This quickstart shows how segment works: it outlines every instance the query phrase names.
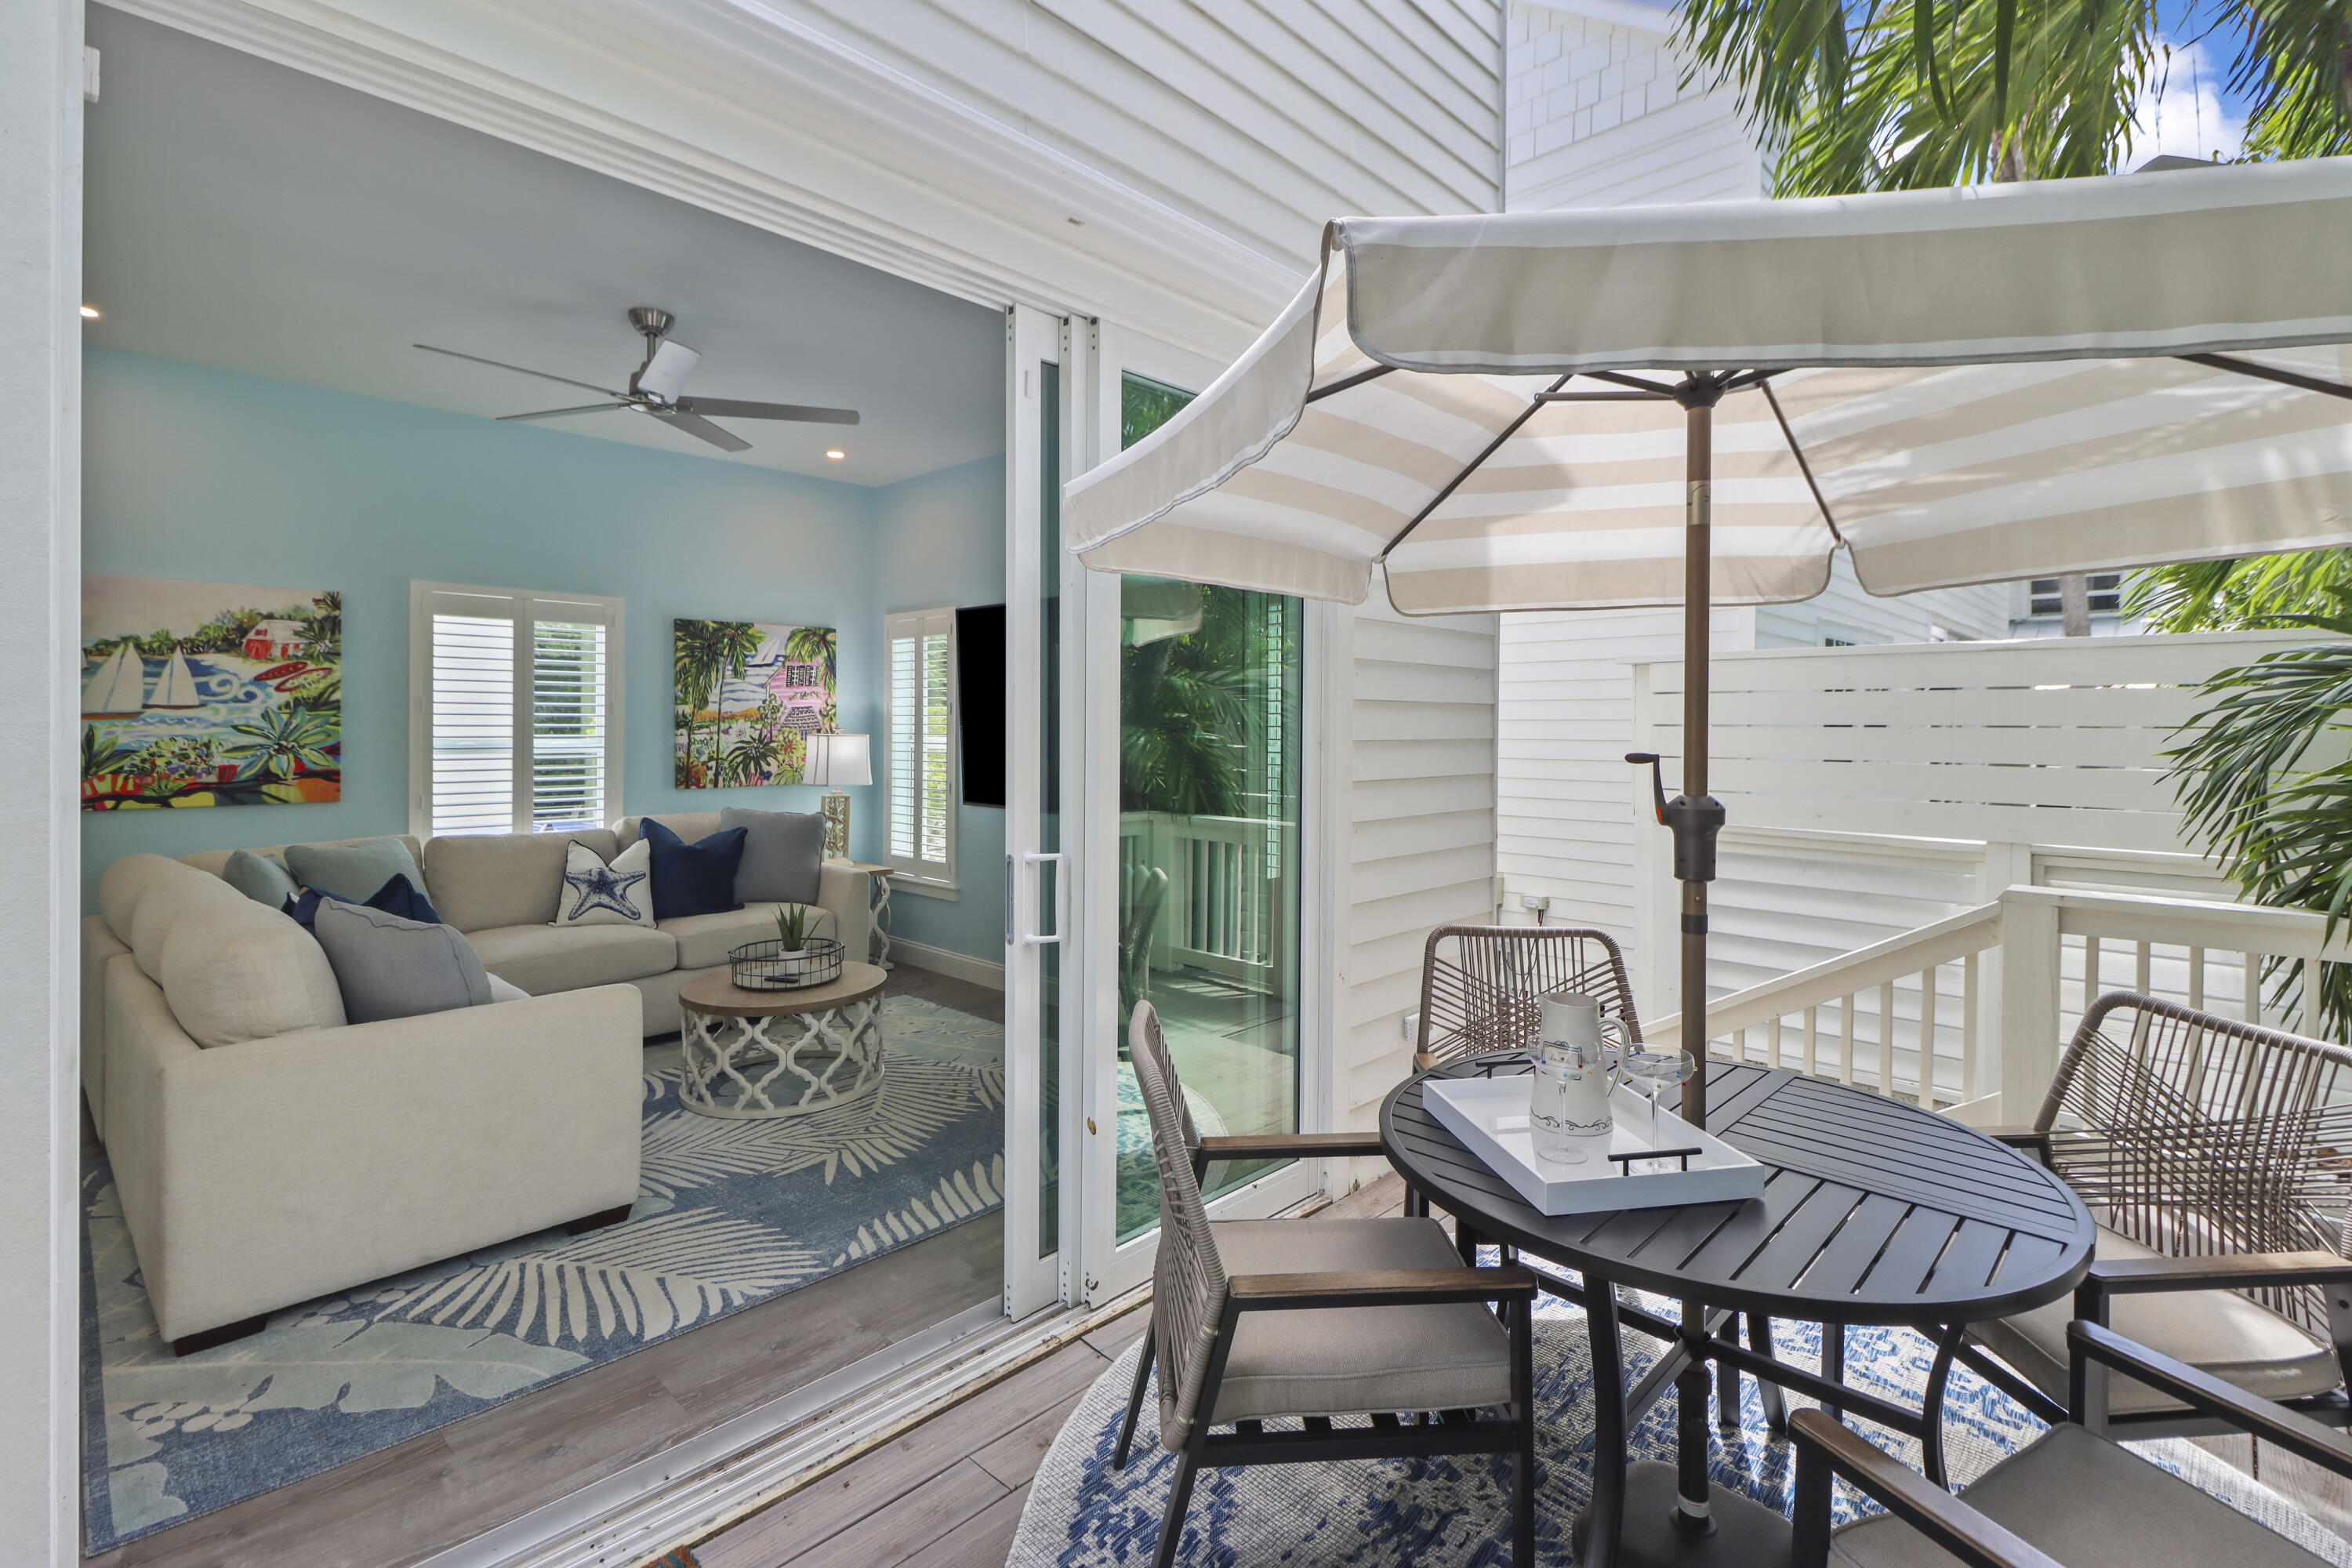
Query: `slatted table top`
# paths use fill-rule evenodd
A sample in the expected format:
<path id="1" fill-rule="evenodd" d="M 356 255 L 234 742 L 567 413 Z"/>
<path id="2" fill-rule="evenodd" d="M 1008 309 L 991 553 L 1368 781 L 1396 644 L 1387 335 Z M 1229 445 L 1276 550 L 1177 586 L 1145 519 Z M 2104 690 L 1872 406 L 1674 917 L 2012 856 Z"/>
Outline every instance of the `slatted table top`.
<path id="1" fill-rule="evenodd" d="M 1824 1322 L 1930 1325 L 2001 1318 L 2067 1295 L 2088 1269 L 2095 1227 L 2079 1197 L 2042 1165 L 1973 1129 L 1897 1100 L 1788 1071 L 1723 1061 L 1708 1063 L 1708 1130 L 1771 1169 L 1761 1200 L 1547 1217 L 1527 1203 L 1423 1108 L 1423 1078 L 1528 1072 L 1527 1059 L 1516 1053 L 1456 1062 L 1406 1081 L 1382 1105 L 1380 1133 L 1391 1162 L 1405 1180 L 1483 1235 L 1576 1270 L 1591 1269 L 1617 1283 L 1717 1305 Z"/>

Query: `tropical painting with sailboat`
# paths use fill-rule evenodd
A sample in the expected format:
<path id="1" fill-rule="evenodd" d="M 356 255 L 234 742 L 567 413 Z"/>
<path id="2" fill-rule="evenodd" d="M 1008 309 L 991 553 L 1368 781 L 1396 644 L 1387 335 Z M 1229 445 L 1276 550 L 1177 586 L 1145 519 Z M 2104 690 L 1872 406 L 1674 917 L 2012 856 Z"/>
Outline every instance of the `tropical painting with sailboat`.
<path id="1" fill-rule="evenodd" d="M 295 804 L 339 800 L 341 794 L 341 594 L 92 574 L 83 579 L 81 799 L 84 810 Z"/>

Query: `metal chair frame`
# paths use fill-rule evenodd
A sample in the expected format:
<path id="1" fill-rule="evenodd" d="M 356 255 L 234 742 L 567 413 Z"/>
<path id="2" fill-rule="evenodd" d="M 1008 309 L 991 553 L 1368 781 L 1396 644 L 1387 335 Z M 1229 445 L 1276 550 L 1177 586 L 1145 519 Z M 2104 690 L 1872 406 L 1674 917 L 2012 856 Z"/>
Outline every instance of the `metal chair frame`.
<path id="1" fill-rule="evenodd" d="M 1124 1468 L 1150 1372 L 1160 1371 L 1164 1445 L 1176 1448 L 1178 1460 L 1154 1559 L 1156 1568 L 1171 1568 L 1194 1482 L 1202 1467 L 1480 1453 L 1516 1455 L 1513 1521 L 1515 1568 L 1532 1568 L 1534 1554 L 1533 1275 L 1524 1268 L 1472 1267 L 1228 1277 L 1219 1258 L 1199 1184 L 1207 1163 L 1223 1160 L 1378 1153 L 1377 1135 L 1346 1133 L 1202 1139 L 1189 1116 L 1154 1009 L 1140 1002 L 1131 1016 L 1129 1050 L 1152 1124 L 1163 1202 L 1152 1310 L 1113 1458 L 1114 1468 Z M 1212 1420 L 1232 1347 L 1244 1312 L 1399 1305 L 1493 1303 L 1509 1336 L 1511 1403 L 1501 1416 L 1465 1410 L 1370 1416 L 1369 1426 L 1336 1426 L 1328 1416 L 1305 1415 L 1297 1431 L 1266 1431 L 1261 1420 L 1234 1421 L 1231 1434 L 1212 1432 Z"/>
<path id="2" fill-rule="evenodd" d="M 1795 1412 L 1789 1424 L 1797 1452 L 1792 1515 L 1791 1568 L 1827 1568 L 1832 1533 L 1832 1478 L 1840 1476 L 1970 1568 L 2063 1568 L 2045 1553 L 1969 1506 L 1965 1493 L 1957 1497 L 1905 1468 L 1890 1456 L 1820 1410 Z M 2070 1409 L 2060 1415 L 2102 1436 L 2137 1436 L 2138 1433 L 2117 1434 L 2105 1409 L 2105 1385 L 2111 1374 L 2120 1372 L 2188 1406 L 2219 1431 L 2248 1434 L 2342 1477 L 2352 1478 L 2352 1440 L 2288 1406 L 2254 1396 L 2210 1374 L 2131 1342 L 2094 1322 L 2078 1320 L 2068 1325 Z"/>
<path id="3" fill-rule="evenodd" d="M 2076 1318 L 2105 1326 L 2116 1294 L 2237 1289 L 2332 1345 L 2347 1382 L 2352 1382 L 2352 1262 L 2346 1258 L 2348 1222 L 2327 1212 L 2352 1203 L 2352 1049 L 2128 992 L 2110 992 L 2091 1005 L 2064 1053 L 2033 1125 L 1985 1131 L 2035 1155 L 2069 1183 L 2107 1226 L 2166 1256 L 2095 1261 L 2074 1296 Z M 2206 1415 L 2163 1410 L 2113 1415 L 2110 1426 L 2133 1437 L 2210 1435 L 2233 1429 Z M 2065 1418 L 2057 1403 L 1971 1343 L 1962 1345 L 1956 1358 L 2047 1421 Z M 2332 1426 L 2352 1426 L 2352 1401 L 2344 1387 L 2282 1404 Z"/>

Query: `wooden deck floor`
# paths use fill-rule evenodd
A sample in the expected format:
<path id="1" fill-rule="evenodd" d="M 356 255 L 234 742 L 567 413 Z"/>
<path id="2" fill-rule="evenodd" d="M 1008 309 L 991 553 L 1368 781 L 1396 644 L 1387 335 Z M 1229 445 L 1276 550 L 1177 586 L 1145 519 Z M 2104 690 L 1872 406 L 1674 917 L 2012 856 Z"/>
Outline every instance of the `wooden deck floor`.
<path id="1" fill-rule="evenodd" d="M 353 1462 L 85 1560 L 83 1568 L 404 1568 L 797 1389 L 1001 1293 L 1003 1243 L 1002 1215 L 992 1214 Z M 900 964 L 890 988 L 1002 1021 L 1002 994 Z"/>
<path id="2" fill-rule="evenodd" d="M 702 1568 L 890 1568 L 919 1562 L 925 1568 L 1003 1568 L 1031 1481 L 1051 1441 L 1085 1391 L 1144 1330 L 1145 1311 L 1137 1310 L 935 1417 L 899 1438 L 693 1547 L 694 1560 Z M 2352 1537 L 2352 1485 L 2265 1447 L 2256 1459 L 2250 1438 L 2200 1440 L 2200 1444 L 2242 1470 L 2256 1464 L 2260 1479 L 2340 1533 Z M 1402 1184 L 1389 1175 L 1325 1210 L 1335 1216 L 1401 1213 Z M 1138 1441 L 1150 1441 L 1149 1415 Z"/>

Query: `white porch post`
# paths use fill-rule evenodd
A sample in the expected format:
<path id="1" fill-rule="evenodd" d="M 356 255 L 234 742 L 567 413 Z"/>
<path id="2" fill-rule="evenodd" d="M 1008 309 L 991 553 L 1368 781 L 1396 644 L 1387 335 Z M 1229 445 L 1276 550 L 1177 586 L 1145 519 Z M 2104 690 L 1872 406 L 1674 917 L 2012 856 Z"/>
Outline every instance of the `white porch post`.
<path id="1" fill-rule="evenodd" d="M 2005 1123 L 2021 1124 L 2030 1121 L 2039 1110 L 2052 1080 L 2062 1044 L 2057 1037 L 2060 1012 L 2060 907 L 2056 899 L 2027 891 L 2003 895 L 2000 1018 L 2001 1022 L 2000 1060 L 2000 1117 Z"/>
<path id="2" fill-rule="evenodd" d="M 72 983 L 79 892 L 74 767 L 79 631 L 79 438 L 83 20 L 80 0 L 40 0 L 12 11 L 8 47 L 0 50 L 0 542 L 12 583 L 0 620 L 0 660 L 16 678 L 0 686 L 0 723 L 13 740 L 15 763 L 0 779 L 0 806 L 11 826 L 0 847 L 0 989 L 12 1002 L 0 1024 L 0 1189 L 11 1194 L 0 1229 L 0 1520 L 7 1520 L 12 1559 L 59 1568 L 77 1563 L 78 1068 L 78 989 Z"/>

